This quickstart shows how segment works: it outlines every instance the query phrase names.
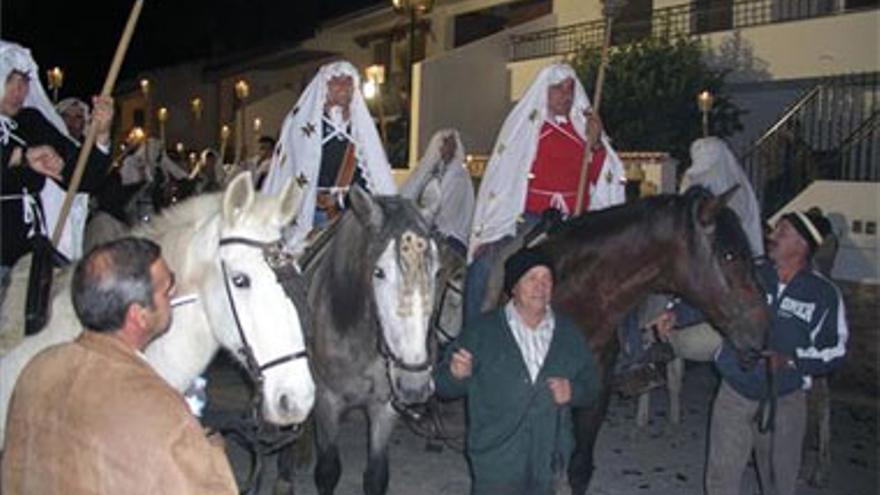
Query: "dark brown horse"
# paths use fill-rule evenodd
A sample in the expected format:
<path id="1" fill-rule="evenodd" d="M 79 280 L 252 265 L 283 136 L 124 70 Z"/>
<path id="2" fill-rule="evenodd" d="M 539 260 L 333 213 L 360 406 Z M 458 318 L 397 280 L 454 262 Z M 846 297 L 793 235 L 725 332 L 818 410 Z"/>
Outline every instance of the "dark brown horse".
<path id="1" fill-rule="evenodd" d="M 618 350 L 616 330 L 626 314 L 652 292 L 677 294 L 702 311 L 714 325 L 742 351 L 757 351 L 762 347 L 769 320 L 764 297 L 753 275 L 748 242 L 735 214 L 724 206 L 733 190 L 715 198 L 704 189 L 694 188 L 684 195 L 663 195 L 585 215 L 566 222 L 550 233 L 543 245 L 554 260 L 556 275 L 554 305 L 574 319 L 585 332 L 596 358 L 604 387 L 596 406 L 574 411 L 576 449 L 569 466 L 569 479 L 574 494 L 584 494 L 593 473 L 593 447 L 602 421 L 606 413 L 610 395 L 609 379 Z"/>

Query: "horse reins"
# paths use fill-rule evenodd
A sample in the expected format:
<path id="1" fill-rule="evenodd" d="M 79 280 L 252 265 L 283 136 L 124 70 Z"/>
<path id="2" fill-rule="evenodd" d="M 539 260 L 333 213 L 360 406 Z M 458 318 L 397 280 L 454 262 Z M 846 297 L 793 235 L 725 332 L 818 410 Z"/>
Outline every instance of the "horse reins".
<path id="1" fill-rule="evenodd" d="M 263 372 L 273 367 L 301 358 L 307 358 L 308 354 L 306 349 L 284 355 L 261 365 L 257 360 L 254 352 L 244 332 L 237 309 L 230 285 L 226 263 L 221 259 L 220 263 L 223 276 L 225 291 L 242 346 L 239 352 L 244 356 L 249 373 L 258 386 L 263 383 Z M 219 246 L 234 245 L 241 245 L 258 249 L 266 253 L 270 253 L 278 247 L 280 241 L 270 242 L 262 242 L 240 237 L 228 237 L 220 240 Z"/>

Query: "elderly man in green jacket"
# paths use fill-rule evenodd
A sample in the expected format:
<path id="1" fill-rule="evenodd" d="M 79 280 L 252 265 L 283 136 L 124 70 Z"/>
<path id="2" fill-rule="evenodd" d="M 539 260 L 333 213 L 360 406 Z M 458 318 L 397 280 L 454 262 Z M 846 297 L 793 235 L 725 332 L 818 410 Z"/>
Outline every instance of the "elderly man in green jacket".
<path id="1" fill-rule="evenodd" d="M 472 494 L 543 495 L 553 492 L 554 477 L 564 472 L 564 462 L 568 460 L 574 445 L 570 408 L 590 405 L 597 399 L 599 386 L 594 358 L 581 332 L 572 321 L 552 309 L 550 305 L 553 286 L 553 268 L 551 260 L 538 249 L 528 249 L 517 252 L 505 264 L 505 289 L 512 298 L 504 307 L 485 314 L 470 323 L 447 352 L 435 375 L 438 395 L 448 398 L 467 396 L 468 418 L 467 452 L 472 472 Z"/>

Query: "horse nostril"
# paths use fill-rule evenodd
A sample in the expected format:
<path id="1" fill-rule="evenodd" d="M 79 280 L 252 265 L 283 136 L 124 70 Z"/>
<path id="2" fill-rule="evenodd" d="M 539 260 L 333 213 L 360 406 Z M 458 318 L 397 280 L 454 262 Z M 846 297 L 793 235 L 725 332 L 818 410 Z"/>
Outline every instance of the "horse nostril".
<path id="1" fill-rule="evenodd" d="M 287 394 L 282 394 L 279 400 L 279 405 L 281 410 L 286 413 L 289 413 L 291 409 L 290 404 L 290 402 Z"/>

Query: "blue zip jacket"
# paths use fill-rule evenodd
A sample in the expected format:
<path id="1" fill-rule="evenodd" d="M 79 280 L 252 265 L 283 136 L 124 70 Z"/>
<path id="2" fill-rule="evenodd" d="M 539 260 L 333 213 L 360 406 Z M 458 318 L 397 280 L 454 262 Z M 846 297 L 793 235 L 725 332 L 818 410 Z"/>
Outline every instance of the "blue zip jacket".
<path id="1" fill-rule="evenodd" d="M 767 297 L 767 302 L 771 312 L 771 323 L 768 348 L 793 358 L 793 366 L 786 367 L 776 372 L 777 395 L 782 396 L 799 389 L 808 389 L 811 383 L 810 377 L 828 374 L 841 365 L 846 352 L 848 332 L 844 303 L 839 290 L 832 282 L 812 269 L 799 271 L 787 285 L 782 285 L 772 263 L 764 261 L 757 268 L 757 274 Z M 734 347 L 726 339 L 716 358 L 716 365 L 723 378 L 739 393 L 748 399 L 757 400 L 766 396 L 767 387 L 764 361 L 749 370 L 741 369 Z"/>

